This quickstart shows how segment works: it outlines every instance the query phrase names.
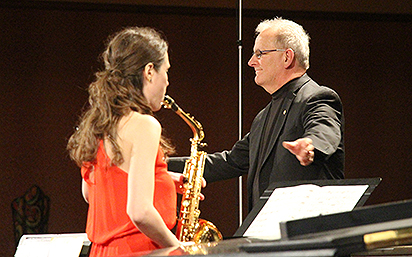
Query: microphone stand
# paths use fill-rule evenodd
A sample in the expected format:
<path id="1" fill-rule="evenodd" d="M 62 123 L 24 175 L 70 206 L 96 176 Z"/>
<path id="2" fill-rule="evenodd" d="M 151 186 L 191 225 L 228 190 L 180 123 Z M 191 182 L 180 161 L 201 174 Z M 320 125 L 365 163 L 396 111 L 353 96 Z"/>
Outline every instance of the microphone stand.
<path id="1" fill-rule="evenodd" d="M 239 112 L 238 120 L 239 126 L 238 124 L 239 129 L 238 133 L 239 141 L 242 137 L 242 62 L 242 7 L 242 0 L 239 0 L 238 5 L 238 10 L 237 14 L 238 22 L 238 38 L 237 42 L 238 52 L 238 62 L 239 60 L 238 69 L 239 72 L 238 77 L 238 103 L 239 107 L 238 114 Z M 241 175 L 238 179 L 239 209 L 239 227 L 241 226 L 243 219 L 243 192 L 242 188 L 243 180 L 242 182 L 242 177 Z"/>

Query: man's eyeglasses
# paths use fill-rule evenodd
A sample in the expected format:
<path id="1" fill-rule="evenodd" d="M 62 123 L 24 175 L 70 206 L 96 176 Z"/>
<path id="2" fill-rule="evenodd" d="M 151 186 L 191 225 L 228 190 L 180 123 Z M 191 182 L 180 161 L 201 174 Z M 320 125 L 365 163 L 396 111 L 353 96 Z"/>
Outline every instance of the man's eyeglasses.
<path id="1" fill-rule="evenodd" d="M 256 50 L 254 53 L 253 51 L 252 58 L 254 54 L 257 58 L 258 59 L 259 59 L 263 56 L 262 55 L 266 54 L 270 52 L 281 51 L 286 51 L 286 49 L 273 49 L 269 50 Z"/>

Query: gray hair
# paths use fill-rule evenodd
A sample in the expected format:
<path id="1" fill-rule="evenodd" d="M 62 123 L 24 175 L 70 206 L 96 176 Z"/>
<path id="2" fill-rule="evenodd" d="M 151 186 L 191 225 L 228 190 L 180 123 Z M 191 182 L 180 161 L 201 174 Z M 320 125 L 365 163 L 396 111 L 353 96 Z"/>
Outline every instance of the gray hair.
<path id="1" fill-rule="evenodd" d="M 287 49 L 288 48 L 292 49 L 295 53 L 297 61 L 301 66 L 307 70 L 309 67 L 309 53 L 310 55 L 309 42 L 310 38 L 308 34 L 301 25 L 289 20 L 280 17 L 276 17 L 276 18 L 265 20 L 260 23 L 256 28 L 256 33 L 259 34 L 267 29 L 272 29 L 277 35 L 274 42 L 277 46 Z"/>

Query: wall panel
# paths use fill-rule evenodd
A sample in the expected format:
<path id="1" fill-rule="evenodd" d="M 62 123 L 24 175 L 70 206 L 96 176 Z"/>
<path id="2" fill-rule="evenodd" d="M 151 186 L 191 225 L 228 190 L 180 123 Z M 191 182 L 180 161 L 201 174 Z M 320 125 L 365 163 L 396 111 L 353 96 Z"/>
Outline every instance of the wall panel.
<path id="1" fill-rule="evenodd" d="M 124 6 L 117 7 L 76 4 L 50 5 L 43 2 L 38 5 L 0 5 L 0 55 L 3 59 L 0 63 L 0 142 L 2 170 L 0 174 L 0 193 L 3 199 L 0 203 L 0 255 L 12 256 L 14 249 L 10 202 L 20 196 L 33 184 L 39 185 L 51 198 L 49 233 L 80 232 L 84 230 L 87 207 L 80 194 L 80 175 L 78 169 L 68 158 L 65 145 L 80 112 L 87 100 L 86 87 L 93 79 L 93 73 L 101 66 L 97 58 L 104 47 L 103 43 L 108 35 L 126 26 L 137 25 L 152 26 L 164 31 L 170 43 L 171 68 L 169 93 L 183 109 L 195 116 L 204 126 L 208 153 L 230 148 L 238 137 L 237 110 L 237 23 L 235 9 L 184 8 Z M 379 14 L 362 15 L 355 13 L 290 12 L 271 10 L 258 11 L 249 9 L 244 12 L 244 47 L 243 132 L 247 133 L 254 116 L 271 98 L 253 82 L 253 71 L 246 63 L 253 46 L 253 29 L 261 19 L 276 16 L 283 16 L 297 21 L 307 29 L 312 38 L 311 46 L 312 52 L 309 75 L 321 84 L 325 84 L 338 91 L 344 102 L 346 121 L 346 173 L 348 178 L 382 177 L 383 181 L 371 198 L 369 204 L 412 198 L 412 190 L 408 180 L 411 163 L 408 153 L 411 143 L 411 88 L 408 81 L 412 74 L 410 70 L 412 25 L 411 15 Z M 237 179 L 210 184 L 203 190 L 207 200 L 201 203 L 202 216 L 214 222 L 226 236 L 231 236 L 237 228 Z M 191 134 L 186 124 L 170 110 L 162 110 L 157 115 L 166 131 L 176 144 L 179 154 L 188 154 Z"/>

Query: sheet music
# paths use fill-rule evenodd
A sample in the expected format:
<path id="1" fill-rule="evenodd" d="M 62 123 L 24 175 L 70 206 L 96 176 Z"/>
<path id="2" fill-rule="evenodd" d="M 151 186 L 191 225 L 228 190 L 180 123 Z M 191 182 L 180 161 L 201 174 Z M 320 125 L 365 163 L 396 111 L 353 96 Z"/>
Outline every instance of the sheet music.
<path id="1" fill-rule="evenodd" d="M 307 184 L 290 187 L 276 188 L 254 220 L 244 234 L 245 237 L 255 237 L 271 239 L 281 239 L 279 223 L 283 221 L 306 218 L 310 217 L 348 211 L 352 210 L 368 188 L 368 185 L 326 186 L 319 186 L 311 184 Z"/>
<path id="2" fill-rule="evenodd" d="M 45 234 L 43 235 L 24 235 L 21 240 L 19 244 L 16 252 L 14 257 L 79 257 L 83 244 L 84 240 L 88 240 L 85 234 Z"/>

